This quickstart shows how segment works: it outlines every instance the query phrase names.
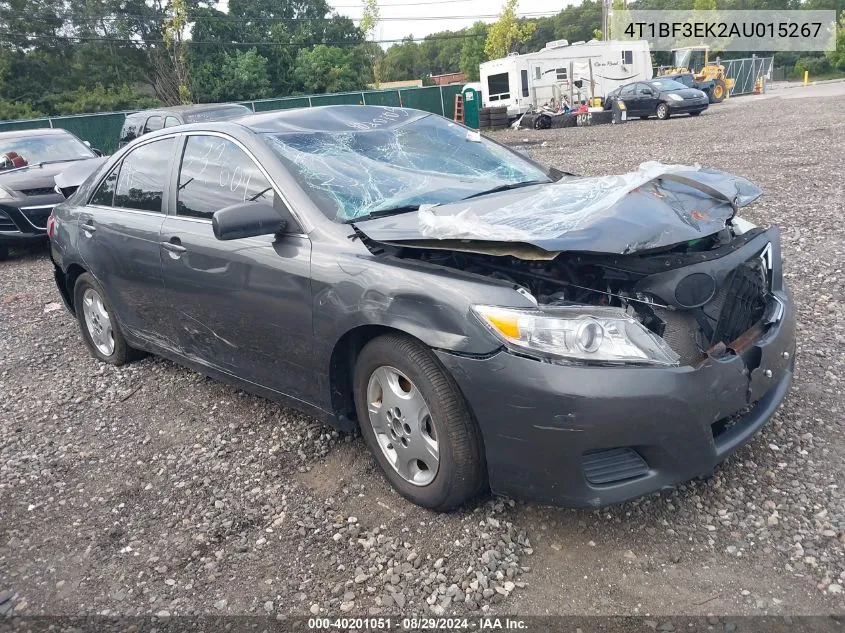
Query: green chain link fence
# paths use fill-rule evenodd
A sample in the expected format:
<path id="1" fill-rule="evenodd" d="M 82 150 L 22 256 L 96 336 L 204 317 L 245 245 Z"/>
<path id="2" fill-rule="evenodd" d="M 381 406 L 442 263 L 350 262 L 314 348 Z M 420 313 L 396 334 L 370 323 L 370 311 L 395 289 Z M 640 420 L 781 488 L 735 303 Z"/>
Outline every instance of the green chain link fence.
<path id="1" fill-rule="evenodd" d="M 375 105 L 413 108 L 441 115 L 451 119 L 454 115 L 455 95 L 460 94 L 462 85 L 456 85 L 379 90 L 290 97 L 241 102 L 255 112 L 344 104 L 355 105 Z M 133 111 L 116 112 L 60 116 L 18 121 L 0 121 L 0 132 L 50 127 L 66 129 L 107 154 L 116 151 L 121 128 L 126 116 Z"/>

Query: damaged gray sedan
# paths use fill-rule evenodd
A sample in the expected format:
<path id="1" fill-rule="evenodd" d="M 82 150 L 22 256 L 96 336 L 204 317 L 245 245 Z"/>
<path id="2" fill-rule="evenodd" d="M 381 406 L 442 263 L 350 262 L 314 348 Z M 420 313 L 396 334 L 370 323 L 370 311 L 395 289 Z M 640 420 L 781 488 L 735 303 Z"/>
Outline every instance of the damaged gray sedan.
<path id="1" fill-rule="evenodd" d="M 596 506 L 622 501 L 707 474 L 770 419 L 790 387 L 794 358 L 794 309 L 783 282 L 778 230 L 755 227 L 735 214 L 761 194 L 745 179 L 705 168 L 646 164 L 628 175 L 586 178 L 551 170 L 442 117 L 410 109 L 337 106 L 253 115 L 235 121 L 186 125 L 143 136 L 114 155 L 53 213 L 48 226 L 58 288 L 93 356 L 118 365 L 146 353 L 158 354 L 240 387 L 290 405 L 345 430 L 358 429 L 396 491 L 417 504 L 439 510 L 454 508 L 488 487 L 495 493 L 567 505 Z"/>

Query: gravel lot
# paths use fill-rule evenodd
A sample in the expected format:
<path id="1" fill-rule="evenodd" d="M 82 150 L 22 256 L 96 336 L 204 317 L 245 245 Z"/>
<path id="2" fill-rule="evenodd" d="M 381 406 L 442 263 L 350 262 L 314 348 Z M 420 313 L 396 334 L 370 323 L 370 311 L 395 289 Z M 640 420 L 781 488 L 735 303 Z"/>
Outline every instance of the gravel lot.
<path id="1" fill-rule="evenodd" d="M 20 253 L 0 265 L 0 603 L 0 611 L 33 614 L 398 614 L 802 614 L 845 613 L 845 448 L 843 383 L 845 376 L 845 127 L 840 95 L 815 100 L 747 97 L 716 106 L 697 119 L 682 118 L 582 129 L 499 133 L 498 138 L 527 148 L 538 160 L 571 171 L 597 175 L 631 170 L 644 160 L 704 164 L 744 175 L 762 186 L 766 196 L 743 215 L 753 221 L 782 227 L 786 274 L 799 308 L 798 372 L 793 392 L 770 425 L 708 480 L 601 511 L 568 510 L 489 498 L 451 515 L 432 514 L 408 504 L 387 487 L 359 437 L 344 436 L 300 414 L 213 381 L 161 359 L 150 358 L 119 369 L 97 363 L 85 352 L 73 320 L 58 305 L 49 259 L 43 251 Z"/>

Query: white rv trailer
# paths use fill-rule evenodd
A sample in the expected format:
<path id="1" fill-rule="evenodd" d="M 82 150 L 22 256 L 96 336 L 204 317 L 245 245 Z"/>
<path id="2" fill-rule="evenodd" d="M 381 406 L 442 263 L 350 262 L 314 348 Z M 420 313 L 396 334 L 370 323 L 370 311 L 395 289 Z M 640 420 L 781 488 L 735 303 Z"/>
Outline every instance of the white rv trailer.
<path id="1" fill-rule="evenodd" d="M 480 76 L 482 88 L 482 102 L 484 106 L 507 105 L 509 116 L 516 117 L 534 107 L 553 102 L 568 101 L 571 93 L 575 102 L 592 97 L 602 97 L 617 87 L 631 82 L 651 79 L 653 75 L 649 45 L 647 40 L 577 42 L 570 45 L 566 40 L 550 41 L 541 51 L 522 55 L 514 53 L 505 58 L 490 61 L 480 64 Z"/>

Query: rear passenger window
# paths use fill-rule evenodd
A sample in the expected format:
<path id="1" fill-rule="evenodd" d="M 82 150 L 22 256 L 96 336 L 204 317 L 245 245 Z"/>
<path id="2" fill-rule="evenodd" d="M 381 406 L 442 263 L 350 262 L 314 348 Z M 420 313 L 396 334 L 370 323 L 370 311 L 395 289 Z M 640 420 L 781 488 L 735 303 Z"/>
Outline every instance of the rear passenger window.
<path id="1" fill-rule="evenodd" d="M 249 201 L 259 201 L 274 205 L 275 191 L 251 158 L 231 141 L 219 137 L 194 135 L 188 137 L 182 160 L 177 198 L 177 215 L 210 219 L 215 211 L 229 206 Z"/>
<path id="2" fill-rule="evenodd" d="M 163 125 L 163 118 L 160 116 L 151 116 L 147 121 L 144 130 L 144 134 L 162 129 Z"/>
<path id="3" fill-rule="evenodd" d="M 118 175 L 118 167 L 115 167 L 105 180 L 100 185 L 90 200 L 90 204 L 106 206 L 112 206 L 114 197 L 115 187 Z"/>
<path id="4" fill-rule="evenodd" d="M 157 212 L 162 212 L 162 201 L 164 188 L 168 177 L 169 162 L 174 149 L 175 139 L 167 138 L 142 145 L 128 154 L 123 161 L 116 187 L 113 206 L 130 209 Z"/>
<path id="5" fill-rule="evenodd" d="M 166 116 L 164 123 L 164 128 L 180 125 L 180 121 L 176 118 L 172 116 Z"/>

